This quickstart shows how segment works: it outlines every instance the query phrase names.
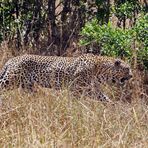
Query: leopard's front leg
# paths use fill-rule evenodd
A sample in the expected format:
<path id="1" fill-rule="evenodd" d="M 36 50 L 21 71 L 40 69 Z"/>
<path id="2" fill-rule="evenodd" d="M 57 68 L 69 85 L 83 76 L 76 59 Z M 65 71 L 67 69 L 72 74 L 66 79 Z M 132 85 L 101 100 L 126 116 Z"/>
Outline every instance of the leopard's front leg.
<path id="1" fill-rule="evenodd" d="M 91 80 L 91 95 L 92 95 L 94 99 L 96 99 L 100 101 L 109 101 L 110 103 L 110 101 L 109 97 L 105 94 L 104 93 L 101 88 L 100 86 L 101 84 L 101 80 L 96 78 L 95 78 Z"/>

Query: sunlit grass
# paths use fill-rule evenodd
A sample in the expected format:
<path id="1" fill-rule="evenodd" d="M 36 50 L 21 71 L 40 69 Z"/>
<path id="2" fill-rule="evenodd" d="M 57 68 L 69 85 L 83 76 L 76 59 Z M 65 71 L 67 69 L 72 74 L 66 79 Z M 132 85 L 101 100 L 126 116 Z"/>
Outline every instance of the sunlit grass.
<path id="1" fill-rule="evenodd" d="M 1 96 L 2 100 L 2 106 L 0 114 L 0 147 L 68 147 L 139 147 L 146 148 L 148 144 L 148 106 L 140 101 L 129 104 L 130 103 L 124 103 L 121 101 L 117 101 L 112 104 L 99 102 L 83 97 L 79 99 L 70 98 L 68 91 L 64 90 L 60 93 L 53 90 L 45 89 L 41 89 L 35 94 L 25 94 L 18 91 L 14 91 L 8 92 Z"/>

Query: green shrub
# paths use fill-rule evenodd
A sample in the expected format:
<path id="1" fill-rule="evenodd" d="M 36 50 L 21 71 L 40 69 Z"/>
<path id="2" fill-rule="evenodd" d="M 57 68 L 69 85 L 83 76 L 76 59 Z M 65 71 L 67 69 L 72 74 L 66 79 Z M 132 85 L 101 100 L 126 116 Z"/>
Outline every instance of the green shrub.
<path id="1" fill-rule="evenodd" d="M 139 18 L 137 22 L 133 28 L 128 29 L 124 29 L 117 27 L 112 26 L 110 22 L 108 24 L 100 25 L 98 24 L 97 20 L 93 20 L 90 22 L 86 23 L 86 24 L 83 28 L 80 34 L 81 34 L 82 38 L 80 40 L 80 45 L 85 46 L 85 45 L 89 45 L 93 42 L 97 43 L 100 48 L 99 48 L 101 55 L 104 55 L 117 57 L 124 57 L 131 58 L 132 55 L 136 53 L 137 57 L 139 60 L 139 61 L 143 63 L 146 69 L 147 68 L 148 70 L 148 15 L 146 15 L 144 16 Z M 136 43 L 136 51 L 133 49 L 132 48 L 134 43 Z"/>
<path id="2" fill-rule="evenodd" d="M 132 41 L 131 33 L 130 31 L 121 29 L 122 28 L 116 28 L 111 25 L 111 23 L 106 24 L 102 25 L 99 25 L 97 22 L 97 20 L 93 20 L 92 22 L 86 23 L 85 27 L 83 28 L 81 32 L 82 38 L 80 41 L 80 44 L 83 45 L 88 45 L 92 42 L 95 42 L 100 46 L 101 50 L 101 55 L 114 56 L 130 56 L 131 54 L 131 39 Z"/>
<path id="3" fill-rule="evenodd" d="M 145 67 L 148 69 L 148 14 L 141 16 L 138 20 L 137 22 L 133 28 L 134 36 L 137 42 L 138 46 L 137 55 L 139 60 L 143 62 Z"/>
<path id="4" fill-rule="evenodd" d="M 129 18 L 131 18 L 129 19 L 134 18 L 135 13 L 136 13 L 140 11 L 141 11 L 142 7 L 142 6 L 138 0 L 125 0 L 127 1 L 116 0 L 115 6 L 112 7 L 113 11 L 113 12 L 118 19 L 123 20 L 125 17 L 125 19 Z"/>

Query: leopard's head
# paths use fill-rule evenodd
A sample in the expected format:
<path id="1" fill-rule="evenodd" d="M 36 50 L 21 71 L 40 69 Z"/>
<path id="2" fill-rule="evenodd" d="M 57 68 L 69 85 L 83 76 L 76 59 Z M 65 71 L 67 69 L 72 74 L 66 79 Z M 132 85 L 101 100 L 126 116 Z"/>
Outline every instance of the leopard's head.
<path id="1" fill-rule="evenodd" d="M 113 64 L 111 78 L 112 83 L 114 83 L 118 85 L 124 85 L 126 82 L 127 81 L 132 78 L 132 73 L 129 65 L 123 61 L 119 59 L 116 59 Z"/>

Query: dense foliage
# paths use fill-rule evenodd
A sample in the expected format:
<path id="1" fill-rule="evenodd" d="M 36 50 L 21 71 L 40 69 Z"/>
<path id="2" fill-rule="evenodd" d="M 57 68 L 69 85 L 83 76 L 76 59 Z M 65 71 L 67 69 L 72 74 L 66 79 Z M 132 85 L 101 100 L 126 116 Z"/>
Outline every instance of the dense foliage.
<path id="1" fill-rule="evenodd" d="M 57 0 L 2 0 L 0 3 L 0 21 L 1 19 L 0 28 L 0 42 L 7 40 L 10 44 L 15 43 L 15 49 L 23 49 L 23 47 L 35 47 L 38 49 L 44 49 L 42 50 L 48 49 L 48 47 L 52 50 L 54 46 L 57 46 L 58 48 L 57 54 L 59 55 L 63 53 L 69 45 L 71 39 L 76 38 L 79 32 L 85 21 L 90 16 L 87 16 L 88 9 L 85 5 L 83 1 L 77 1 Z"/>
<path id="2" fill-rule="evenodd" d="M 130 58 L 133 54 L 137 54 L 136 55 L 139 60 L 139 61 L 143 61 L 144 65 L 148 68 L 148 20 L 148 14 L 144 15 L 142 15 L 137 21 L 135 25 L 131 28 L 127 29 L 123 29 L 118 27 L 114 27 L 110 22 L 108 24 L 100 25 L 99 25 L 97 20 L 96 19 L 91 21 L 92 22 L 86 23 L 81 32 L 82 38 L 80 41 L 80 44 L 85 46 L 90 44 L 93 42 L 95 42 L 98 46 L 99 48 L 97 49 L 101 51 L 99 51 L 102 55 L 115 56 L 126 57 Z"/>
<path id="3" fill-rule="evenodd" d="M 147 14 L 148 6 L 146 1 L 141 2 L 138 0 L 117 0 L 113 1 L 107 0 L 81 0 L 77 1 L 73 0 L 66 1 L 68 0 L 2 0 L 0 3 L 0 43 L 7 40 L 10 47 L 14 46 L 14 50 L 20 51 L 24 49 L 28 51 L 28 47 L 36 50 L 49 52 L 51 54 L 62 55 L 72 46 L 73 42 L 77 42 L 81 36 L 79 36 L 80 30 L 83 37 L 80 41 L 82 45 L 88 45 L 94 43 L 98 45 L 101 54 L 105 55 L 127 57 L 131 57 L 135 51 L 133 53 L 133 46 L 137 49 L 136 52 L 139 60 L 141 60 L 145 63 L 147 63 L 147 49 L 148 44 L 147 37 L 147 32 L 148 18 Z M 114 23 L 112 17 L 117 18 L 116 23 Z"/>
<path id="4" fill-rule="evenodd" d="M 135 26 L 133 29 L 134 36 L 136 41 L 137 41 L 138 50 L 137 51 L 138 57 L 141 62 L 141 59 L 144 63 L 145 67 L 147 67 L 148 70 L 148 14 L 147 14 L 142 17 L 140 17 Z"/>
<path id="5" fill-rule="evenodd" d="M 87 23 L 83 29 L 82 30 L 81 34 L 83 37 L 81 41 L 80 39 L 80 44 L 83 45 L 87 45 L 93 42 L 96 42 L 101 48 L 100 52 L 102 55 L 115 56 L 127 56 L 131 55 L 131 51 L 130 44 L 132 40 L 131 33 L 129 30 L 124 30 L 120 28 L 116 28 L 112 26 L 110 22 L 107 24 L 102 25 L 98 25 L 98 24 L 97 20 L 93 20 L 92 22 Z"/>

